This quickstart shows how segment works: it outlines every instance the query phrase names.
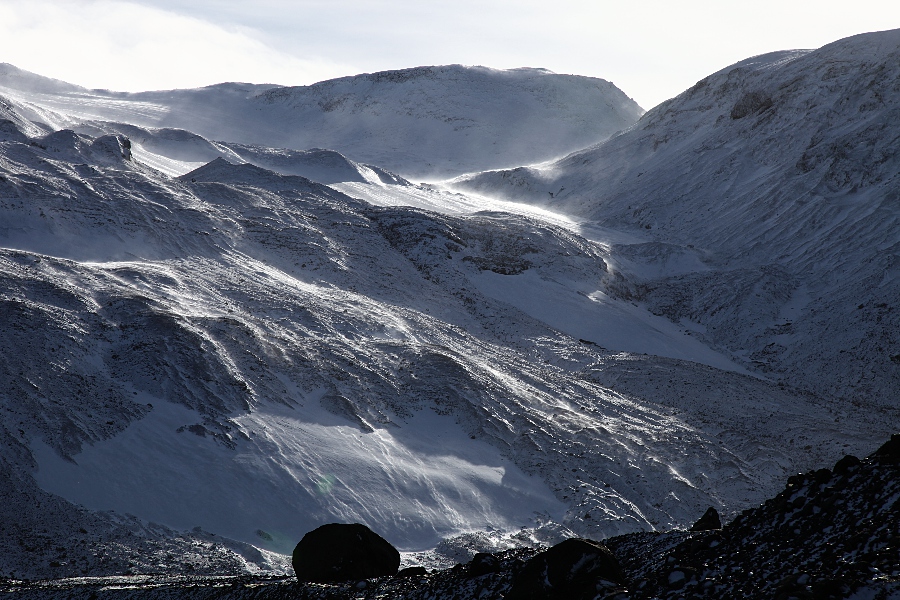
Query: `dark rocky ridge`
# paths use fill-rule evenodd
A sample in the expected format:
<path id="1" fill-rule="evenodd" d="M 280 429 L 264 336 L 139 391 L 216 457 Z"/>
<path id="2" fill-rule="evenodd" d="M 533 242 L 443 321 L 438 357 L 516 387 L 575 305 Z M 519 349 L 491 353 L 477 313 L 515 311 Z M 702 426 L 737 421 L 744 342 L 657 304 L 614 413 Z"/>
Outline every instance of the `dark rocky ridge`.
<path id="1" fill-rule="evenodd" d="M 791 476 L 782 492 L 759 507 L 747 510 L 720 530 L 692 532 L 639 533 L 613 537 L 603 542 L 621 564 L 626 587 L 599 585 L 596 598 L 618 599 L 709 598 L 898 598 L 900 589 L 900 435 L 896 435 L 865 460 L 844 457 L 834 467 Z M 27 583 L 4 581 L 0 589 L 11 598 L 117 598 L 352 599 L 421 599 L 462 600 L 506 597 L 518 576 L 551 552 L 523 548 L 478 556 L 471 563 L 446 570 L 333 584 L 298 583 L 292 578 L 200 577 L 145 576 Z"/>
<path id="2" fill-rule="evenodd" d="M 632 580 L 634 598 L 674 598 L 683 596 L 717 598 L 847 598 L 863 587 L 878 590 L 890 597 L 900 593 L 900 467 L 900 436 L 896 436 L 871 456 L 855 464 L 853 457 L 840 460 L 833 470 L 823 469 L 790 477 L 784 491 L 758 508 L 745 511 L 719 531 L 678 534 L 645 533 L 618 537 L 606 542 L 623 563 Z M 667 539 L 678 542 L 647 560 L 646 545 Z"/>

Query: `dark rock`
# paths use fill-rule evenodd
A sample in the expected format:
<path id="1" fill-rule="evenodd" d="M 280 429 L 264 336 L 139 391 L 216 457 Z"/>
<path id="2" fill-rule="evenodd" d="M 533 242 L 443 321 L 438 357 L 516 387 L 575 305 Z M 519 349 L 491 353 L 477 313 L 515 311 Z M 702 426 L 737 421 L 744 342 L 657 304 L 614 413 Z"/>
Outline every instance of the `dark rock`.
<path id="1" fill-rule="evenodd" d="M 722 526 L 719 514 L 715 508 L 709 507 L 702 517 L 690 528 L 690 531 L 706 531 L 722 529 Z"/>
<path id="2" fill-rule="evenodd" d="M 665 577 L 664 584 L 670 588 L 676 590 L 681 589 L 690 582 L 695 581 L 697 577 L 696 570 L 688 567 L 678 567 L 669 572 Z"/>
<path id="3" fill-rule="evenodd" d="M 787 485 L 789 488 L 802 486 L 805 482 L 805 474 L 799 473 L 801 474 L 796 474 L 789 477 L 787 481 Z"/>
<path id="4" fill-rule="evenodd" d="M 823 468 L 815 471 L 814 475 L 816 482 L 821 484 L 828 483 L 832 478 L 832 473 L 829 469 Z"/>
<path id="5" fill-rule="evenodd" d="M 600 591 L 618 589 L 618 585 L 624 584 L 624 575 L 616 558 L 605 546 L 590 540 L 573 538 L 564 541 L 531 558 L 514 578 L 510 589 L 504 599 L 509 600 L 593 600 Z"/>
<path id="6" fill-rule="evenodd" d="M 302 582 L 337 582 L 351 580 L 359 580 L 388 575 L 397 575 L 400 562 L 399 552 L 391 544 L 363 524 L 340 524 L 335 523 L 322 526 L 306 534 L 293 550 L 292 563 L 298 580 Z"/>
<path id="7" fill-rule="evenodd" d="M 873 455 L 889 462 L 896 462 L 900 461 L 900 434 L 894 434 L 889 441 L 882 445 Z"/>
<path id="8" fill-rule="evenodd" d="M 488 553 L 477 553 L 469 563 L 469 575 L 472 577 L 476 577 L 487 574 L 496 572 L 500 566 L 500 562 L 498 558 L 492 554 Z"/>
<path id="9" fill-rule="evenodd" d="M 766 93 L 759 91 L 753 91 L 745 94 L 739 99 L 732 109 L 730 114 L 731 118 L 735 120 L 740 119 L 752 114 L 758 114 L 772 107 L 774 102 Z"/>
<path id="10" fill-rule="evenodd" d="M 413 567 L 408 567 L 401 570 L 397 573 L 396 577 L 417 577 L 426 576 L 428 573 L 426 568 L 421 566 L 411 566 Z"/>
<path id="11" fill-rule="evenodd" d="M 858 467 L 861 463 L 860 459 L 852 455 L 846 455 L 836 463 L 833 470 L 835 474 L 840 475 L 844 474 Z"/>

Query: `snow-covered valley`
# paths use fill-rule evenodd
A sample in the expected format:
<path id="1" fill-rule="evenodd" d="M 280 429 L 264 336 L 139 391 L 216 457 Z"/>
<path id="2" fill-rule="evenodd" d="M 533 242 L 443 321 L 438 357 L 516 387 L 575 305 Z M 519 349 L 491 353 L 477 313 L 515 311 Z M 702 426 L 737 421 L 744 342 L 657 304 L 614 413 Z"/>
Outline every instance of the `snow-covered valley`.
<path id="1" fill-rule="evenodd" d="M 0 75 L 0 425 L 5 448 L 0 457 L 7 504 L 0 576 L 42 577 L 133 572 L 288 572 L 285 556 L 305 532 L 330 521 L 365 522 L 405 552 L 405 564 L 451 565 L 483 550 L 552 542 L 574 534 L 594 537 L 686 527 L 712 505 L 728 518 L 773 496 L 789 474 L 832 464 L 844 454 L 866 455 L 898 429 L 897 222 L 895 78 L 883 76 L 863 124 L 837 117 L 817 133 L 827 141 L 879 122 L 870 140 L 883 160 L 829 163 L 788 179 L 777 156 L 803 144 L 797 108 L 768 117 L 763 103 L 736 119 L 730 113 L 750 89 L 812 85 L 790 71 L 795 61 L 836 61 L 830 48 L 810 53 L 784 53 L 727 69 L 642 117 L 636 105 L 586 131 L 597 89 L 624 106 L 627 96 L 600 84 L 529 71 L 503 72 L 446 67 L 360 76 L 301 89 L 234 85 L 129 95 L 84 90 L 7 68 Z M 867 69 L 887 74 L 900 47 L 896 31 L 849 42 Z M 802 185 L 824 185 L 843 164 L 849 183 L 826 199 L 843 207 L 820 223 Z M 340 128 L 307 115 L 308 94 L 331 98 L 323 90 L 344 94 L 327 115 L 346 109 Z M 528 109 L 530 126 L 500 135 L 515 115 L 478 107 L 485 97 Z M 830 84 L 800 97 L 841 108 L 844 86 Z M 551 163 L 508 171 L 483 170 L 558 157 L 628 127 L 608 141 Z M 471 86 L 437 105 L 428 90 L 451 77 Z M 539 111 L 524 81 L 557 99 Z M 449 182 L 412 183 L 410 179 L 480 170 Z M 833 76 L 849 85 L 859 70 L 849 58 Z M 371 109 L 405 112 L 369 127 Z M 30 530 L 53 542 L 22 544 Z M 449 114 L 456 114 L 467 126 L 444 128 Z M 560 121 L 572 122 L 585 138 L 560 129 Z M 494 137 L 502 147 L 471 153 Z M 321 137 L 301 137 L 301 124 Z"/>

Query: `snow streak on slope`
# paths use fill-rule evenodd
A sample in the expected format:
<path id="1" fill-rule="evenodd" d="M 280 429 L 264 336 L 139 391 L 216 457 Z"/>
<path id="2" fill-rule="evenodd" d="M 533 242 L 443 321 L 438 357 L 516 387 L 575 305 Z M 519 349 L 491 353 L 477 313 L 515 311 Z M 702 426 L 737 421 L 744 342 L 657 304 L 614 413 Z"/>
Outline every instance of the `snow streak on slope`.
<path id="1" fill-rule="evenodd" d="M 103 127 L 103 122 L 127 124 L 147 128 L 183 128 L 210 139 L 298 150 L 313 148 L 335 148 L 355 161 L 375 164 L 408 177 L 435 177 L 551 159 L 601 140 L 633 123 L 644 111 L 610 82 L 593 78 L 556 74 L 540 69 L 497 70 L 462 66 L 423 67 L 348 77 L 295 88 L 225 84 L 200 89 L 126 94 L 68 86 L 6 66 L 0 70 L 0 93 L 22 102 L 32 119 L 47 123 L 52 129 L 73 128 L 86 124 Z"/>
<path id="2" fill-rule="evenodd" d="M 605 349 L 679 358 L 747 374 L 747 370 L 692 337 L 691 332 L 628 301 L 612 297 L 589 283 L 591 279 L 581 272 L 570 277 L 545 271 L 539 277 L 530 272 L 513 276 L 485 271 L 471 281 L 485 295 L 515 307 L 544 323 L 575 338 L 598 344 Z M 522 215 L 555 225 L 581 235 L 607 249 L 614 244 L 644 244 L 646 239 L 597 226 L 590 222 L 580 222 L 561 214 L 526 204 L 452 192 L 435 185 L 416 185 L 398 186 L 362 184 L 349 182 L 330 186 L 348 194 L 382 206 L 411 206 L 453 215 L 486 215 L 503 212 Z M 648 263 L 637 264 L 632 262 L 627 265 L 631 273 L 637 270 L 646 272 L 660 268 Z M 661 267 L 669 275 L 683 269 L 675 261 L 667 260 Z M 613 264 L 618 268 L 624 261 L 606 252 L 603 259 L 606 265 Z M 691 271 L 700 261 L 682 260 Z"/>
<path id="3" fill-rule="evenodd" d="M 697 336 L 765 374 L 849 401 L 896 406 L 895 391 L 900 388 L 900 280 L 896 278 L 900 257 L 900 217 L 898 189 L 900 168 L 900 30 L 851 37 L 813 51 L 778 52 L 749 59 L 707 77 L 686 92 L 648 112 L 634 127 L 609 141 L 546 166 L 476 174 L 456 181 L 456 188 L 535 203 L 598 222 L 607 227 L 639 232 L 656 243 L 609 249 L 622 265 L 619 296 L 641 301 L 654 312 L 695 328 Z M 692 271 L 647 273 L 630 267 L 679 255 L 695 254 L 703 265 Z"/>
<path id="4" fill-rule="evenodd" d="M 85 506 L 101 509 L 110 507 L 185 530 L 198 527 L 290 555 L 299 536 L 325 522 L 368 522 L 389 533 L 394 543 L 411 550 L 430 549 L 447 533 L 476 527 L 509 530 L 532 524 L 536 512 L 561 520 L 566 508 L 538 477 L 528 476 L 486 442 L 471 440 L 452 420 L 427 411 L 415 414 L 400 426 L 366 431 L 323 407 L 324 389 L 310 395 L 296 394 L 303 403 L 301 409 L 267 406 L 233 419 L 234 448 L 209 442 L 199 426 L 175 433 L 196 418 L 195 412 L 156 399 L 153 412 L 119 436 L 86 449 L 76 457 L 77 464 L 63 460 L 48 447 L 37 445 L 36 457 L 41 467 L 36 476 L 39 485 Z"/>

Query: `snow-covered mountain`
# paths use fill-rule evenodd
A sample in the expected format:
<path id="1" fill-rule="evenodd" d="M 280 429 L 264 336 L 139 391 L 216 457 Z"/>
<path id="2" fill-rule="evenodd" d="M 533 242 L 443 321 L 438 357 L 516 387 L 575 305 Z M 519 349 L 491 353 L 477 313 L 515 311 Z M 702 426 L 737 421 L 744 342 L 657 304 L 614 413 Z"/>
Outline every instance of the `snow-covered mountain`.
<path id="1" fill-rule="evenodd" d="M 6 448 L 0 455 L 5 505 L 2 574 L 32 577 L 181 569 L 277 572 L 301 535 L 326 521 L 363 521 L 406 552 L 406 563 L 452 564 L 476 551 L 547 542 L 575 533 L 599 538 L 626 532 L 687 526 L 712 505 L 727 518 L 775 494 L 789 473 L 831 464 L 846 453 L 864 455 L 897 428 L 896 406 L 886 396 L 891 379 L 876 362 L 868 385 L 883 396 L 851 397 L 826 383 L 854 370 L 849 361 L 827 362 L 829 340 L 865 335 L 832 307 L 844 307 L 854 285 L 866 326 L 884 323 L 881 351 L 898 353 L 889 291 L 897 289 L 880 256 L 892 247 L 886 226 L 874 222 L 851 244 L 799 219 L 784 219 L 790 239 L 749 245 L 769 224 L 733 207 L 703 229 L 698 206 L 717 205 L 718 195 L 672 205 L 667 192 L 707 180 L 719 154 L 697 160 L 692 136 L 765 119 L 766 101 L 742 116 L 740 84 L 756 90 L 760 70 L 742 67 L 717 105 L 680 113 L 694 91 L 656 108 L 626 133 L 544 168 L 485 173 L 456 180 L 457 191 L 411 183 L 399 175 L 438 164 L 445 173 L 515 161 L 514 151 L 472 153 L 464 136 L 489 136 L 510 124 L 486 99 L 508 100 L 527 80 L 540 93 L 566 82 L 583 99 L 585 82 L 530 70 L 506 72 L 449 67 L 369 75 L 298 89 L 225 85 L 200 90 L 123 95 L 85 90 L 20 74 L 0 92 L 0 218 L 0 432 Z M 351 95 L 329 112 L 388 115 L 362 134 L 286 149 L 241 136 L 276 114 L 311 123 L 298 103 L 318 88 L 320 96 Z M 466 83 L 444 104 L 484 120 L 455 137 L 427 110 L 432 92 L 456 77 Z M 425 123 L 449 141 L 416 146 L 416 157 L 400 155 L 393 145 Z M 569 215 L 495 197 L 533 200 L 553 176 L 553 198 Z M 765 366 L 755 353 L 765 335 L 808 358 L 804 372 L 789 352 L 771 352 Z M 662 116 L 676 152 L 657 160 L 645 138 L 663 133 Z M 634 186 L 631 212 L 615 213 L 642 159 L 645 197 Z M 731 154 L 736 164 L 758 155 L 752 129 Z M 768 170 L 731 186 L 754 202 Z M 214 132 L 196 108 L 205 104 L 209 115 L 236 128 Z M 790 149 L 799 126 L 771 132 Z M 521 130 L 522 140 L 554 125 L 551 119 Z M 710 104 L 719 79 L 735 69 L 709 77 Z M 377 104 L 351 100 L 364 87 Z M 522 182 L 517 196 L 506 191 L 511 180 Z M 829 243 L 848 250 L 843 264 Z M 818 87 L 806 95 L 835 100 Z M 379 167 L 367 156 L 393 158 Z M 870 47 L 893 37 L 868 37 Z"/>
<path id="2" fill-rule="evenodd" d="M 639 233 L 648 243 L 610 249 L 624 272 L 619 295 L 641 301 L 654 312 L 695 330 L 698 337 L 762 373 L 844 401 L 896 408 L 900 377 L 900 174 L 900 30 L 854 36 L 813 51 L 778 52 L 748 59 L 705 78 L 690 89 L 648 112 L 635 126 L 607 142 L 546 165 L 464 176 L 455 187 L 551 207 L 617 230 Z M 669 265 L 688 261 L 694 266 L 673 271 Z M 661 265 L 660 269 L 646 270 L 648 260 Z"/>
<path id="3" fill-rule="evenodd" d="M 24 72 L 9 65 L 0 65 L 0 93 L 20 102 L 27 116 L 54 129 L 68 128 L 89 134 L 122 132 L 122 126 L 152 129 L 136 136 L 148 140 L 147 151 L 181 161 L 208 162 L 210 152 L 228 152 L 197 139 L 180 141 L 167 130 L 184 129 L 205 138 L 267 147 L 300 150 L 327 148 L 337 150 L 355 161 L 375 164 L 409 177 L 426 178 L 444 177 L 487 168 L 498 168 L 552 159 L 602 140 L 634 123 L 644 110 L 608 81 L 588 77 L 556 74 L 542 69 L 501 70 L 457 65 L 415 68 L 347 77 L 299 87 L 222 84 L 194 90 L 177 90 L 131 94 L 85 89 Z"/>

